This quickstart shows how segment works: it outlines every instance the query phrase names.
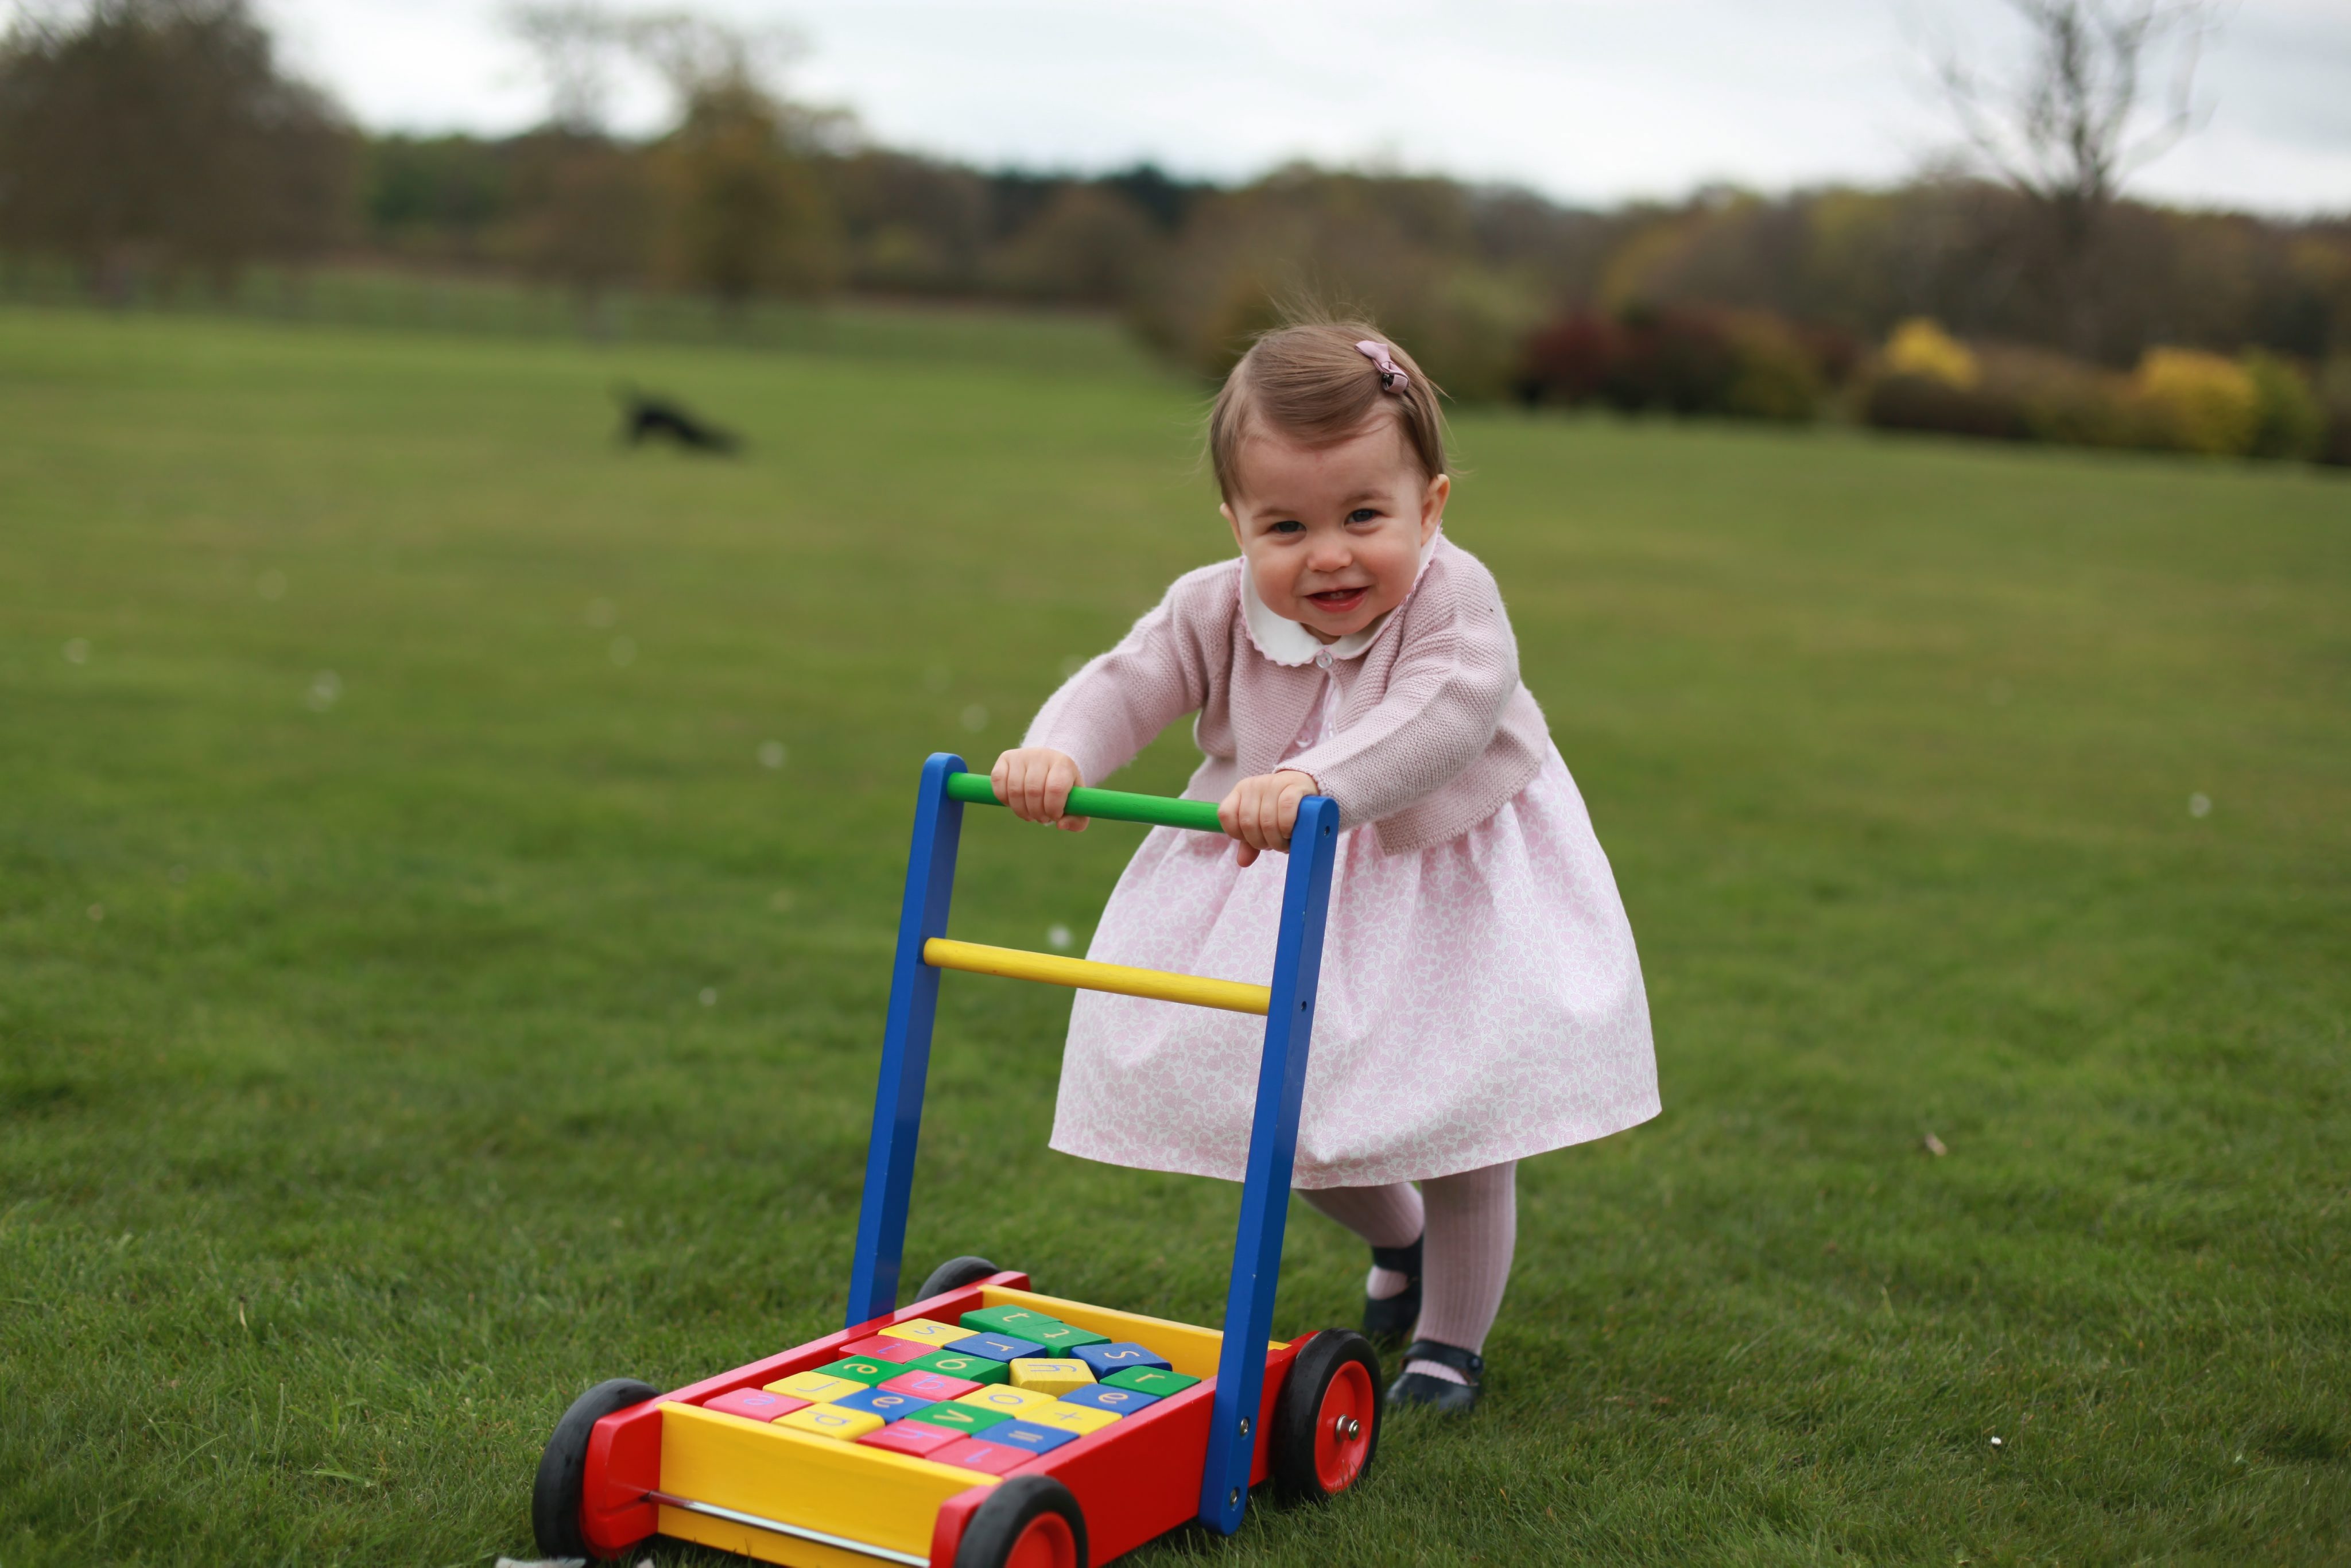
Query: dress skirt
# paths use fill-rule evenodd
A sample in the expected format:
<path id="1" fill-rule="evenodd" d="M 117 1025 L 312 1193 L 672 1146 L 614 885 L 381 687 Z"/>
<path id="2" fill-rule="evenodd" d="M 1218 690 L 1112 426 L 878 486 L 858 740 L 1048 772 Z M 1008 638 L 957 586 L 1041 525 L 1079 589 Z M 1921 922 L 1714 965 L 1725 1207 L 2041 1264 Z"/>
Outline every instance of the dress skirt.
<path id="1" fill-rule="evenodd" d="M 1533 781 L 1485 821 L 1457 839 L 1408 853 L 1386 854 L 1370 827 L 1343 828 L 1338 842 L 1293 1181 L 1299 1188 L 1366 1186 L 1452 1175 L 1604 1136 L 1657 1115 L 1660 1101 L 1646 996 L 1630 925 L 1580 794 L 1554 747 Z M 1265 1022 L 1258 1017 L 1083 990 L 1074 998 L 1051 1147 L 1103 1163 L 1239 1180 L 1244 1173 Z M 1113 893 L 1088 952 L 1100 961 L 1266 984 L 1270 977 L 1289 857 L 1271 852 L 1242 869 L 1229 838 L 1161 827 L 1148 834 Z"/>

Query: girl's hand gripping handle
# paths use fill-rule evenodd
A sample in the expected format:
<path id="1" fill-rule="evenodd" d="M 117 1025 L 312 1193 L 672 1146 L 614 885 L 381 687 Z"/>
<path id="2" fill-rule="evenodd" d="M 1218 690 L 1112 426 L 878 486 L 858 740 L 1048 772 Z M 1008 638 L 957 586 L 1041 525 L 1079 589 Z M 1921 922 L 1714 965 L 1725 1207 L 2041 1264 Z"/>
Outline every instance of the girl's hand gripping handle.
<path id="1" fill-rule="evenodd" d="M 1083 783 L 1077 765 L 1071 758 L 1050 747 L 1019 747 L 1002 752 L 991 769 L 990 781 L 997 796 L 1017 817 L 1028 821 L 1054 825 L 1070 831 L 1084 831 L 1090 819 L 1064 815 L 1069 792 Z"/>
<path id="2" fill-rule="evenodd" d="M 1239 841 L 1237 858 L 1239 865 L 1249 866 L 1266 850 L 1287 851 L 1301 800 L 1319 791 L 1312 776 L 1292 769 L 1241 779 L 1217 807 L 1218 821 L 1227 833 Z"/>

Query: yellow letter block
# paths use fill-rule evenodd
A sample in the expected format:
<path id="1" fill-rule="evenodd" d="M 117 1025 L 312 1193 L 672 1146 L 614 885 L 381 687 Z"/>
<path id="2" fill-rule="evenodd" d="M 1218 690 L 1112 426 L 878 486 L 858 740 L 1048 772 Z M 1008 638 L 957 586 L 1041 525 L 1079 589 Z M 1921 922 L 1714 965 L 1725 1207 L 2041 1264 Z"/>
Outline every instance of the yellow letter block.
<path id="1" fill-rule="evenodd" d="M 863 1390 L 866 1385 L 855 1381 L 815 1372 L 803 1372 L 766 1385 L 764 1391 L 819 1403 L 828 1403 Z"/>
<path id="2" fill-rule="evenodd" d="M 1019 1418 L 1035 1425 L 1076 1432 L 1081 1434 L 1094 1431 L 1117 1422 L 1122 1416 L 1110 1410 L 1058 1402 L 1024 1411 Z"/>
<path id="3" fill-rule="evenodd" d="M 820 1436 L 847 1441 L 880 1428 L 885 1424 L 882 1416 L 865 1411 L 836 1408 L 827 1405 L 814 1405 L 796 1411 L 774 1423 Z"/>
<path id="4" fill-rule="evenodd" d="M 1091 1368 L 1083 1361 L 1032 1358 L 1017 1361 L 1010 1364 L 1010 1381 L 1015 1387 L 1056 1396 L 1094 1382 Z"/>
<path id="5" fill-rule="evenodd" d="M 988 1385 L 956 1397 L 953 1402 L 1023 1418 L 1029 1411 L 1056 1403 L 1052 1394 L 1006 1385 Z"/>
<path id="6" fill-rule="evenodd" d="M 948 1344 L 973 1336 L 973 1331 L 931 1320 L 919 1318 L 887 1327 L 879 1332 L 883 1335 L 943 1347 Z"/>

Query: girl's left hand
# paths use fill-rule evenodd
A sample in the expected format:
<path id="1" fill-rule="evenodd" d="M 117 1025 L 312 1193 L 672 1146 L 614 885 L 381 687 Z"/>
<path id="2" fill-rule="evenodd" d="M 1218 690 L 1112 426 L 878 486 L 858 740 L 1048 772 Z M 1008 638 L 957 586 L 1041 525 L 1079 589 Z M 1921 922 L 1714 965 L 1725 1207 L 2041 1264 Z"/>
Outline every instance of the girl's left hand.
<path id="1" fill-rule="evenodd" d="M 1239 866 L 1249 866 L 1266 850 L 1287 851 L 1301 800 L 1319 789 L 1311 776 L 1294 769 L 1242 779 L 1217 806 L 1218 821 L 1224 831 L 1240 842 L 1237 856 Z"/>

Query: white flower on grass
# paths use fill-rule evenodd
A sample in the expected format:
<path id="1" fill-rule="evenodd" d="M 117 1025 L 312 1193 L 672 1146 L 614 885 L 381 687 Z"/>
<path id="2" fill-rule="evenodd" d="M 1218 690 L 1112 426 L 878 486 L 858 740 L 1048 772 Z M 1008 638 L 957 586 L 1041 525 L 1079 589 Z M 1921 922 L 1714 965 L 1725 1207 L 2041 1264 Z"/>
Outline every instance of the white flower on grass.
<path id="1" fill-rule="evenodd" d="M 2212 804 L 2209 797 L 2199 791 L 2189 796 L 2188 806 L 2189 813 L 2192 818 L 2200 819 L 2210 814 Z"/>
<path id="2" fill-rule="evenodd" d="M 714 988 L 705 987 L 699 991 L 698 999 L 701 1005 L 705 1008 L 715 1007 L 718 998 L 717 990 Z"/>
<path id="3" fill-rule="evenodd" d="M 770 739 L 760 744 L 757 750 L 758 759 L 761 766 L 771 770 L 783 768 L 788 758 L 788 750 L 785 745 L 778 740 Z"/>
<path id="4" fill-rule="evenodd" d="M 263 570 L 256 578 L 255 584 L 256 593 L 266 601 L 275 601 L 283 598 L 287 591 L 288 584 L 286 573 L 276 569 Z"/>
<path id="5" fill-rule="evenodd" d="M 1056 950 L 1067 950 L 1072 943 L 1072 933 L 1066 924 L 1056 923 L 1050 927 L 1046 935 L 1048 944 Z"/>
<path id="6" fill-rule="evenodd" d="M 985 728 L 988 720 L 988 711 L 984 706 L 974 703 L 964 707 L 960 716 L 960 722 L 967 731 L 976 733 Z"/>
<path id="7" fill-rule="evenodd" d="M 67 662 L 78 665 L 87 664 L 90 653 L 91 644 L 87 638 L 77 637 L 68 640 L 63 646 L 63 654 Z"/>
<path id="8" fill-rule="evenodd" d="M 633 664 L 637 655 L 637 646 L 633 639 L 625 635 L 612 639 L 609 647 L 609 656 L 614 666 L 626 667 Z"/>
<path id="9" fill-rule="evenodd" d="M 320 670 L 314 677 L 305 695 L 306 705 L 314 711 L 323 713 L 333 707 L 342 694 L 342 684 L 337 673 L 331 670 Z"/>
<path id="10" fill-rule="evenodd" d="M 616 622 L 617 610 L 612 601 L 600 597 L 590 600 L 584 612 L 586 623 L 594 629 L 609 629 Z"/>

